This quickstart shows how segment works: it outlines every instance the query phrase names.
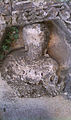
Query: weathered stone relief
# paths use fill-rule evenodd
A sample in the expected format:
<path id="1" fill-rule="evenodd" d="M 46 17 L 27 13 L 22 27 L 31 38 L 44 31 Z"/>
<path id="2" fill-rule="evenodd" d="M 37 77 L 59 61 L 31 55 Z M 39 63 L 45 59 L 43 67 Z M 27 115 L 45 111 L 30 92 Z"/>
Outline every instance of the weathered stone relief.
<path id="1" fill-rule="evenodd" d="M 35 25 L 30 25 L 23 28 L 23 38 L 25 46 L 27 47 L 25 53 L 23 48 L 22 50 L 16 51 L 7 57 L 3 65 L 2 70 L 2 74 L 5 79 L 6 79 L 8 84 L 12 86 L 12 88 L 16 90 L 17 95 L 20 97 L 36 97 L 48 94 L 53 96 L 57 95 L 59 91 L 61 86 L 58 86 L 57 88 L 58 76 L 56 74 L 56 70 L 58 69 L 58 65 L 57 64 L 54 60 L 47 56 L 44 56 L 44 52 L 46 48 L 46 40 L 44 24 L 33 24 Z"/>
<path id="2" fill-rule="evenodd" d="M 71 9 L 71 2 L 64 3 L 60 2 L 59 3 L 47 2 L 45 1 L 41 3 L 36 1 L 36 3 L 33 2 L 20 0 L 21 1 L 16 0 L 10 1 L 6 0 L 0 2 L 0 6 L 3 6 L 4 9 L 0 8 L 0 36 L 0 44 L 1 44 L 3 40 L 3 36 L 7 27 L 16 26 L 21 27 L 21 45 L 20 42 L 20 38 L 17 42 L 14 48 L 15 51 L 11 51 L 4 61 L 1 71 L 2 71 L 2 76 L 7 82 L 16 92 L 19 97 L 36 97 L 44 95 L 50 95 L 54 96 L 60 93 L 64 88 L 66 84 L 67 79 L 67 75 L 69 79 L 70 74 L 71 60 Z M 66 88 L 65 92 L 69 91 Z M 17 49 L 20 48 L 22 49 Z"/>

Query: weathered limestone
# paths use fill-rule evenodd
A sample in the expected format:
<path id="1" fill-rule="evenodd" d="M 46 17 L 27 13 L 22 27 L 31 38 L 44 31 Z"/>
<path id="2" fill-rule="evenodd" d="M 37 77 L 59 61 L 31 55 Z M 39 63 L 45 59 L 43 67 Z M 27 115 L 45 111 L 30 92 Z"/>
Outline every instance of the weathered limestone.
<path id="1" fill-rule="evenodd" d="M 50 31 L 50 38 L 48 44 L 48 54 L 57 61 L 60 66 L 66 69 L 70 68 L 71 66 L 71 48 L 69 43 L 71 40 L 71 35 L 68 31 L 68 30 L 65 25 L 64 25 L 62 21 L 58 20 L 54 20 L 54 21 L 47 23 L 51 25 L 46 25 L 49 27 Z"/>
<path id="2" fill-rule="evenodd" d="M 13 43 L 12 41 L 11 47 L 11 50 L 9 51 L 12 51 L 16 49 L 23 48 L 24 48 L 24 43 L 23 36 L 23 32 L 22 28 L 17 28 L 18 30 L 18 34 L 17 32 L 18 36 L 17 41 L 16 39 Z"/>
<path id="3" fill-rule="evenodd" d="M 2 0 L 0 2 L 0 16 L 3 16 L 5 21 L 7 25 L 8 28 L 8 24 L 10 27 L 11 23 L 11 11 L 12 13 L 11 6 L 11 1 L 10 0 L 6 0 L 2 1 Z"/>
<path id="4" fill-rule="evenodd" d="M 57 84 L 58 82 L 58 75 L 57 77 L 56 72 L 58 68 L 58 67 L 57 63 L 52 59 L 50 57 L 44 56 L 44 54 L 46 47 L 47 44 L 46 39 L 46 34 L 44 34 L 46 31 L 44 24 L 36 24 L 28 26 L 27 25 L 24 29 L 23 27 L 23 37 L 26 50 L 24 53 L 24 49 L 23 49 L 16 51 L 7 57 L 5 61 L 4 62 L 2 69 L 2 75 L 3 77 L 7 82 L 17 93 L 19 97 L 36 97 L 44 95 L 50 95 L 54 96 L 58 94 L 63 88 L 64 87 L 63 83 L 59 84 Z"/>
<path id="5" fill-rule="evenodd" d="M 3 16 L 0 16 L 0 47 L 1 45 L 2 39 L 5 32 L 6 24 L 5 20 L 4 20 Z"/>
<path id="6" fill-rule="evenodd" d="M 49 37 L 49 32 L 47 28 L 46 28 L 44 24 L 33 24 L 32 26 L 30 25 L 23 28 L 23 35 L 24 43 L 26 48 L 24 48 L 28 51 L 25 53 L 25 58 L 27 62 L 28 59 L 29 62 L 33 62 L 35 60 L 40 60 L 38 59 L 42 57 L 47 46 L 47 39 L 46 41 L 47 38 L 45 37 Z"/>
<path id="7" fill-rule="evenodd" d="M 4 34 L 5 28 L 6 27 L 14 26 L 18 26 L 23 28 L 23 44 L 19 44 L 19 42 L 17 41 L 19 45 L 18 46 L 16 45 L 15 49 L 18 48 L 24 47 L 25 44 L 25 48 L 26 49 L 21 49 L 15 52 L 15 54 L 11 52 L 12 57 L 7 57 L 2 68 L 2 75 L 13 88 L 18 92 L 20 97 L 24 96 L 27 97 L 31 96 L 31 92 L 33 93 L 32 97 L 35 97 L 43 95 L 47 93 L 51 94 L 53 96 L 59 93 L 64 87 L 64 81 L 67 80 L 67 75 L 71 74 L 70 72 L 65 74 L 66 73 L 64 72 L 69 70 L 71 66 L 71 49 L 70 45 L 71 41 L 71 14 L 70 10 L 71 8 L 71 4 L 70 2 L 64 3 L 58 3 L 52 4 L 52 2 L 45 2 L 37 4 L 33 2 L 20 0 L 15 0 L 11 2 L 12 1 L 8 2 L 7 0 L 5 1 L 0 3 L 2 5 L 3 3 L 4 10 L 2 10 L 1 15 L 2 16 L 1 21 L 5 25 L 4 29 L 2 26 L 2 35 Z M 49 58 L 45 55 L 45 51 L 49 52 L 48 53 L 53 59 Z M 35 84 L 34 86 L 37 92 L 33 92 L 33 84 Z M 37 75 L 40 77 L 36 78 L 36 70 L 39 74 Z M 31 81 L 36 81 L 36 83 L 31 83 L 26 81 Z M 19 71 L 18 75 L 15 71 Z M 28 95 L 28 88 L 30 92 Z M 9 77 L 8 75 L 7 75 L 9 72 L 10 71 Z M 23 70 L 27 72 L 23 73 Z M 27 79 L 26 76 L 30 76 Z M 46 77 L 44 76 L 48 76 L 48 80 Z M 39 83 L 40 85 L 40 89 L 38 89 L 39 87 Z M 29 88 L 25 87 L 29 85 Z M 39 93 L 41 92 L 40 91 L 46 91 L 44 92 Z M 37 80 L 38 82 L 39 80 L 38 85 L 37 84 Z M 8 8 L 7 10 L 6 12 L 6 8 Z M 53 60 L 54 58 L 56 62 Z M 7 66 L 7 62 L 8 60 L 8 64 Z M 24 75 L 24 77 L 21 76 Z M 2 42 L 2 37 L 1 40 Z M 28 72 L 31 71 L 30 73 Z M 42 73 L 44 72 L 45 74 Z M 34 80 L 33 78 L 34 75 Z"/>
<path id="8" fill-rule="evenodd" d="M 70 10 L 71 6 L 70 2 L 68 3 L 59 3 L 61 2 L 53 4 L 53 3 L 57 1 L 41 2 L 40 4 L 40 0 L 33 2 L 32 2 L 29 0 L 30 1 L 26 1 L 20 0 L 21 1 L 15 0 L 11 1 L 7 0 L 2 1 L 2 0 L 0 2 L 1 9 L 0 7 L 0 16 L 1 16 L 0 18 L 2 18 L 1 22 L 5 21 L 4 22 L 4 23 L 5 24 L 0 26 L 4 26 L 0 28 L 1 29 L 3 28 L 4 30 L 0 30 L 2 31 L 2 35 L 3 35 L 5 30 L 5 27 L 17 25 L 15 26 L 24 26 L 30 24 L 28 25 L 39 22 L 44 22 L 46 21 L 55 19 L 55 20 L 59 19 L 63 21 L 65 23 L 68 28 L 70 32 L 71 27 L 70 29 L 70 16 L 71 18 L 70 14 Z M 39 3 L 38 5 L 34 3 L 37 3 L 35 2 Z M 1 40 L 2 38 L 2 37 L 0 38 Z"/>
<path id="9" fill-rule="evenodd" d="M 14 25 L 18 25 L 22 26 L 38 22 L 42 22 L 46 20 L 53 19 L 57 19 L 58 17 L 57 16 L 59 9 L 51 6 L 53 5 L 51 3 L 49 8 L 48 6 L 47 8 L 48 4 L 49 3 L 43 3 L 41 7 L 40 5 L 38 6 L 37 6 L 33 3 L 32 2 L 28 2 L 24 3 L 24 1 L 21 5 L 21 2 L 14 2 L 16 3 L 12 2 L 14 3 L 12 13 L 12 24 Z"/>
<path id="10" fill-rule="evenodd" d="M 58 67 L 57 66 L 56 62 L 50 58 L 44 57 L 38 61 L 35 62 L 35 61 L 31 64 L 29 64 L 25 63 L 25 61 L 23 57 L 18 57 L 19 53 L 18 51 L 18 53 L 12 54 L 6 58 L 5 62 L 4 62 L 2 70 L 2 74 L 3 78 L 7 81 L 8 85 L 9 85 L 15 90 L 16 94 L 20 97 L 39 97 L 45 95 L 49 95 L 54 96 L 58 94 L 62 88 L 61 86 L 57 86 L 58 78 L 57 74 L 56 76 L 56 71 Z M 21 51 L 20 51 L 21 54 L 23 52 Z"/>
<path id="11" fill-rule="evenodd" d="M 57 73 L 59 77 L 59 81 L 63 81 L 64 80 L 65 85 L 65 89 L 64 91 L 66 96 L 71 99 L 71 35 L 69 31 L 68 30 L 68 29 L 64 23 L 63 25 L 63 22 L 59 20 L 51 22 L 50 22 L 48 26 L 50 29 L 50 37 L 48 45 L 48 54 L 58 62 L 59 66 L 58 72 Z"/>
<path id="12" fill-rule="evenodd" d="M 0 45 L 1 45 L 3 38 L 3 36 L 5 32 L 6 26 L 7 28 L 9 24 L 10 27 L 11 23 L 11 4 L 10 0 L 3 0 L 5 1 L 1 0 L 0 1 Z"/>
<path id="13" fill-rule="evenodd" d="M 41 3 L 40 5 L 40 0 L 33 2 L 32 2 L 29 0 L 30 1 L 26 1 L 20 0 L 21 1 L 15 0 L 11 1 L 7 0 L 8 1 L 4 0 L 4 1 L 1 0 L 0 3 L 1 8 L 0 9 L 0 14 L 3 18 L 4 16 L 5 24 L 6 22 L 6 27 L 13 25 L 20 26 L 22 26 L 38 22 L 42 22 L 47 21 L 53 19 L 59 19 L 63 20 L 68 27 L 70 28 L 69 25 L 70 27 L 69 23 L 70 25 L 70 6 L 71 8 L 70 2 L 68 3 L 60 3 L 52 4 L 55 3 L 51 1 L 47 2 L 41 2 Z M 35 2 L 39 3 L 38 5 L 34 3 L 37 3 Z"/>
<path id="14" fill-rule="evenodd" d="M 55 5 L 53 0 L 53 2 L 49 0 L 50 1 L 45 2 L 47 1 L 43 2 L 44 1 L 39 2 L 40 0 L 34 2 L 30 2 L 30 0 L 25 2 L 26 1 L 18 1 L 14 0 L 12 4 L 12 9 L 13 7 L 12 12 L 12 24 L 15 25 L 19 25 L 21 26 L 33 23 L 47 21 L 53 19 L 60 19 L 64 21 L 65 22 L 67 22 L 70 18 L 70 2 L 68 3 L 62 3 L 54 1 L 56 2 Z M 39 3 L 38 5 L 34 3 L 37 3 L 35 2 Z"/>

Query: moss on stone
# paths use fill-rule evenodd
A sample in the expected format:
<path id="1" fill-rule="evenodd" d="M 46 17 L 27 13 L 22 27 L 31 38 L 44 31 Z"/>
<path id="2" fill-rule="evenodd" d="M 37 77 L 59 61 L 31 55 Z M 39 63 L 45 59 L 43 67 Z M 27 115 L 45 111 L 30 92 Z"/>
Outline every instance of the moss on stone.
<path id="1" fill-rule="evenodd" d="M 17 27 L 10 27 L 12 28 L 7 28 L 6 33 L 6 34 L 2 43 L 0 51 L 0 60 L 2 60 L 5 56 L 10 50 L 10 49 L 12 42 L 13 42 L 17 40 L 19 35 L 18 36 L 18 32 L 19 32 Z"/>

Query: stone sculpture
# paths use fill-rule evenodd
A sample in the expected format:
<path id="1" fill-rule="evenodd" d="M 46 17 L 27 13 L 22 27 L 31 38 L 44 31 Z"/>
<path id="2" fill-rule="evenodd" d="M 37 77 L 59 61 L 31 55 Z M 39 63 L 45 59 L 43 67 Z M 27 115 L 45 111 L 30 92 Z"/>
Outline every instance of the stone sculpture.
<path id="1" fill-rule="evenodd" d="M 71 2 L 63 3 L 59 3 L 43 2 L 42 4 L 36 5 L 32 2 L 26 2 L 22 0 L 20 1 L 13 0 L 15 1 L 9 2 L 11 1 L 5 2 L 0 1 L 0 5 L 4 7 L 4 10 L 0 9 L 0 14 L 1 18 L 0 19 L 1 28 L 0 37 L 1 35 L 0 41 L 0 45 L 1 45 L 3 38 L 3 36 L 7 27 L 16 26 L 21 27 L 22 29 L 22 34 L 25 48 L 20 49 L 16 50 L 7 56 L 4 62 L 1 70 L 2 72 L 2 76 L 13 89 L 14 89 L 18 96 L 23 97 L 36 97 L 44 95 L 50 95 L 54 96 L 60 93 L 64 88 L 67 80 L 67 75 L 69 79 L 70 73 L 70 69 L 71 63 L 70 58 L 71 60 L 71 49 L 70 44 L 71 34 L 70 25 L 71 27 L 70 14 Z"/>

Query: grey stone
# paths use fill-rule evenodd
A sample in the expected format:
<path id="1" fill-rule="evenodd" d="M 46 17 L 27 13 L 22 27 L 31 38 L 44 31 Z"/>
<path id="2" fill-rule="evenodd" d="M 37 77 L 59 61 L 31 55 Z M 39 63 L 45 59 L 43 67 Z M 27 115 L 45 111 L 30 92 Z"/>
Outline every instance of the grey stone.
<path id="1" fill-rule="evenodd" d="M 25 51 L 24 49 L 16 51 L 15 51 L 10 55 L 7 57 L 3 65 L 1 72 L 2 72 L 2 76 L 7 82 L 16 92 L 19 97 L 36 97 L 44 95 L 50 95 L 54 96 L 61 92 L 61 87 L 63 90 L 64 85 L 61 84 L 60 86 L 56 83 L 58 83 L 58 76 L 56 74 L 57 69 L 58 71 L 58 66 L 56 62 L 52 59 L 49 57 L 44 56 L 45 50 L 47 46 L 46 35 L 45 33 L 49 30 L 45 29 L 45 28 L 44 24 L 35 24 L 33 25 L 27 26 L 24 28 L 23 29 L 23 38 L 25 47 Z"/>
<path id="2" fill-rule="evenodd" d="M 3 16 L 0 16 L 0 46 L 1 48 L 2 39 L 5 32 L 6 24 L 6 23 Z"/>
<path id="3" fill-rule="evenodd" d="M 57 66 L 56 62 L 50 58 L 44 57 L 41 59 L 35 62 L 35 61 L 31 64 L 29 64 L 25 63 L 25 58 L 17 57 L 15 53 L 14 55 L 8 56 L 5 61 L 4 63 L 1 72 L 2 70 L 2 77 L 7 81 L 8 85 L 10 85 L 15 91 L 19 97 L 38 97 L 39 94 L 39 96 L 46 95 L 50 95 L 54 96 L 58 94 L 60 91 L 59 87 L 57 87 L 58 77 L 56 74 L 56 71 L 58 67 Z M 17 54 L 19 54 L 18 52 Z"/>
<path id="4" fill-rule="evenodd" d="M 47 41 L 49 40 L 45 40 L 48 38 L 49 33 L 48 28 L 46 28 L 44 24 L 32 24 L 34 25 L 30 25 L 23 28 L 23 37 L 25 46 L 27 50 L 27 52 L 25 56 L 25 59 L 30 61 L 33 62 L 35 60 L 37 60 L 42 57 L 47 46 Z M 47 33 L 47 37 L 46 39 L 46 35 Z"/>
<path id="5" fill-rule="evenodd" d="M 55 95 L 56 94 L 52 91 L 58 91 L 57 94 L 61 89 L 61 87 L 60 87 L 62 84 L 62 88 L 63 90 L 63 82 L 65 77 L 61 75 L 61 70 L 68 70 L 71 65 L 71 26 L 71 14 L 70 10 L 71 6 L 70 2 L 65 2 L 63 3 L 59 2 L 55 3 L 56 1 L 51 2 L 53 1 L 45 2 L 47 1 L 41 2 L 37 1 L 35 2 L 19 0 L 15 0 L 11 1 L 6 0 L 4 1 L 0 1 L 0 7 L 1 5 L 0 12 L 0 24 L 1 24 L 0 28 L 1 32 L 0 44 L 1 44 L 3 36 L 5 32 L 5 28 L 7 27 L 14 26 L 18 26 L 23 27 L 23 39 L 25 46 L 25 53 L 24 50 L 20 52 L 20 53 L 24 60 L 23 62 L 27 67 L 27 64 L 31 65 L 31 68 L 33 63 L 36 66 L 34 67 L 36 70 L 37 66 L 35 62 L 41 60 L 41 62 L 40 63 L 43 68 L 42 62 L 44 59 L 47 59 L 44 54 L 46 50 L 50 56 L 54 59 L 55 59 L 59 66 L 58 67 L 58 74 L 56 74 L 57 69 L 55 72 L 55 76 L 53 81 L 58 81 L 58 77 L 59 79 L 61 76 L 62 83 L 59 81 L 60 83 L 61 85 L 59 85 L 57 85 L 58 82 L 51 85 L 46 86 L 47 91 L 51 91 L 49 92 L 53 94 L 51 95 Z M 23 81 L 22 77 L 19 75 L 17 79 Z M 45 60 L 44 65 L 44 66 L 46 65 L 46 61 L 48 61 L 49 60 Z M 16 61 L 20 62 L 19 58 L 18 57 Z M 37 37 L 38 42 L 35 42 L 35 40 Z M 9 84 L 12 82 L 8 81 L 8 85 Z M 7 58 L 8 61 L 11 60 L 11 59 Z M 10 79 L 11 75 L 7 77 Z M 4 64 L 3 66 L 3 71 L 4 69 Z M 34 33 L 33 31 L 35 31 L 35 35 Z M 18 55 L 20 54 L 16 53 L 14 54 L 18 54 Z M 14 55 L 13 57 L 12 59 L 14 59 Z M 22 91 L 23 89 L 19 90 Z M 41 24 L 36 24 L 39 23 Z M 29 33 L 30 30 L 30 35 Z M 21 67 L 20 70 L 21 72 Z M 42 30 L 41 28 L 42 26 Z M 48 71 L 47 69 L 46 71 Z M 45 86 L 44 87 L 45 89 Z M 38 95 L 39 97 L 39 94 Z"/>
<path id="6" fill-rule="evenodd" d="M 2 0 L 0 2 L 0 47 L 3 39 L 3 36 L 5 32 L 6 26 L 7 28 L 9 24 L 10 27 L 11 23 L 11 5 L 10 0 L 6 0 L 2 1 Z"/>
<path id="7" fill-rule="evenodd" d="M 71 60 L 71 48 L 69 42 L 70 44 L 71 35 L 68 31 L 67 27 L 66 26 L 63 22 L 64 21 L 58 20 L 53 20 L 51 24 L 50 22 L 51 26 L 49 29 L 50 29 L 50 39 L 48 45 L 48 54 L 58 62 L 61 67 L 63 66 L 63 68 L 68 69 L 71 65 L 70 58 Z"/>

